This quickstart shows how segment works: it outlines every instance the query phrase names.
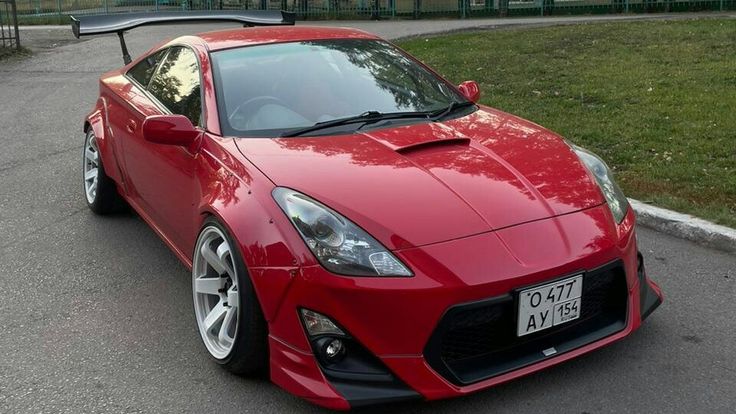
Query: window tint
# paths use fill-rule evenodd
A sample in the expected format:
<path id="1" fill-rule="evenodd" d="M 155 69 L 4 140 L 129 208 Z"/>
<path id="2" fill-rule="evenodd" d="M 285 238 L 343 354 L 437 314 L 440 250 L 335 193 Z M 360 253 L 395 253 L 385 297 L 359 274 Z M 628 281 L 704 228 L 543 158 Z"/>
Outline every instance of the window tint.
<path id="1" fill-rule="evenodd" d="M 148 84 L 158 64 L 163 57 L 167 50 L 166 49 L 155 53 L 142 60 L 128 71 L 128 75 L 134 79 L 145 88 Z"/>
<path id="2" fill-rule="evenodd" d="M 168 54 L 151 81 L 148 88 L 149 92 L 155 97 L 168 109 L 173 113 L 187 116 L 195 126 L 199 124 L 201 112 L 200 76 L 196 57 L 190 49 L 182 47 L 173 47 Z"/>
<path id="3" fill-rule="evenodd" d="M 437 111 L 448 107 L 451 103 L 466 101 L 451 86 L 412 60 L 399 50 L 384 41 L 356 39 L 334 39 L 251 46 L 212 52 L 211 57 L 217 90 L 221 125 L 226 135 L 272 137 L 294 128 L 301 128 L 336 119 L 351 117 L 372 111 L 386 114 L 408 112 L 423 113 Z"/>

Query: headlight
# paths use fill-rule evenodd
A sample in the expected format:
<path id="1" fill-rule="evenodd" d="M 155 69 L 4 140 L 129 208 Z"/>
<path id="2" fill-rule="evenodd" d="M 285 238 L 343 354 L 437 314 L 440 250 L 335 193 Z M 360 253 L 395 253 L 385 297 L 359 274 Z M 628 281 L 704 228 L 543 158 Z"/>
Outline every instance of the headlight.
<path id="1" fill-rule="evenodd" d="M 617 223 L 620 223 L 626 215 L 629 204 L 627 199 L 619 187 L 614 180 L 612 172 L 608 167 L 603 160 L 591 152 L 575 145 L 571 146 L 580 159 L 593 174 L 605 197 L 612 213 Z"/>
<path id="2" fill-rule="evenodd" d="M 357 276 L 412 276 L 411 272 L 400 261 L 375 239 L 359 227 L 328 207 L 305 195 L 290 189 L 279 187 L 273 190 L 273 197 L 294 225 L 309 248 L 323 266 L 328 270 L 339 274 Z"/>

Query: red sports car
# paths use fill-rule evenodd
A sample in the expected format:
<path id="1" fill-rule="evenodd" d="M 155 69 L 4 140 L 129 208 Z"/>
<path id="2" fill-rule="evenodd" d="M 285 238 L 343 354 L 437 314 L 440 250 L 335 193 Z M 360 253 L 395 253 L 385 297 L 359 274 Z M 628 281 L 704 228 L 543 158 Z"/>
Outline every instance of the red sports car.
<path id="1" fill-rule="evenodd" d="M 410 399 L 437 399 L 467 394 L 549 367 L 631 335 L 663 299 L 660 290 L 647 276 L 636 243 L 634 214 L 603 160 L 536 124 L 479 104 L 479 86 L 472 81 L 455 86 L 386 40 L 360 30 L 293 26 L 294 15 L 280 12 L 236 12 L 132 14 L 75 18 L 72 27 L 77 36 L 106 33 L 119 34 L 126 66 L 102 75 L 98 101 L 84 123 L 83 185 L 87 203 L 94 213 L 106 214 L 126 203 L 137 211 L 191 271 L 194 310 L 201 338 L 213 360 L 235 374 L 254 374 L 268 370 L 272 382 L 318 405 L 338 409 Z M 237 21 L 249 27 L 181 37 L 160 45 L 130 62 L 122 32 L 143 24 L 204 21 Z"/>

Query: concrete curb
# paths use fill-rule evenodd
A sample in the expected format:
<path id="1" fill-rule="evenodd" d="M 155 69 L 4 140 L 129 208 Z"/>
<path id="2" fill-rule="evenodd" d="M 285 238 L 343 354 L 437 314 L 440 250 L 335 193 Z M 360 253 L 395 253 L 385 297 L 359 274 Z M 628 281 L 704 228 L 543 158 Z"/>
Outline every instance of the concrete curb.
<path id="1" fill-rule="evenodd" d="M 637 215 L 638 223 L 646 227 L 668 234 L 695 242 L 702 245 L 732 253 L 736 253 L 736 229 L 723 226 L 689 215 L 649 205 L 638 200 L 630 199 L 630 203 Z"/>

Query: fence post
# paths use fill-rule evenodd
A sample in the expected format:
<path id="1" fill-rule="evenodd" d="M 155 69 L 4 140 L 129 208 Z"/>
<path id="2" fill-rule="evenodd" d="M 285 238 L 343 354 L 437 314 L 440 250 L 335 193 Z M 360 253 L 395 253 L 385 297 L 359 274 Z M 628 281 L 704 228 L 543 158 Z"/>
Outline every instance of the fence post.
<path id="1" fill-rule="evenodd" d="M 11 11 L 13 19 L 14 30 L 15 36 L 16 50 L 20 50 L 21 46 L 20 45 L 20 41 L 18 23 L 16 0 L 11 0 Z"/>
<path id="2" fill-rule="evenodd" d="M 624 0 L 625 2 L 625 12 L 628 13 L 629 11 L 629 0 Z"/>
<path id="3" fill-rule="evenodd" d="M 57 14 L 59 19 L 59 23 L 61 23 L 61 10 L 62 12 L 61 0 L 56 0 L 57 10 Z"/>
<path id="4" fill-rule="evenodd" d="M 104 0 L 104 5 L 105 13 L 107 14 L 109 13 L 109 9 L 108 0 Z"/>
<path id="5" fill-rule="evenodd" d="M 421 0 L 414 0 L 414 17 L 415 19 L 419 19 L 421 15 Z"/>
<path id="6" fill-rule="evenodd" d="M 509 1 L 507 0 L 498 0 L 499 2 L 499 16 L 502 17 L 507 17 L 508 15 L 508 11 Z"/>
<path id="7" fill-rule="evenodd" d="M 159 1 L 157 0 L 155 0 L 155 11 L 158 12 L 159 10 Z M 106 2 L 107 5 L 107 0 L 105 0 Z"/>

